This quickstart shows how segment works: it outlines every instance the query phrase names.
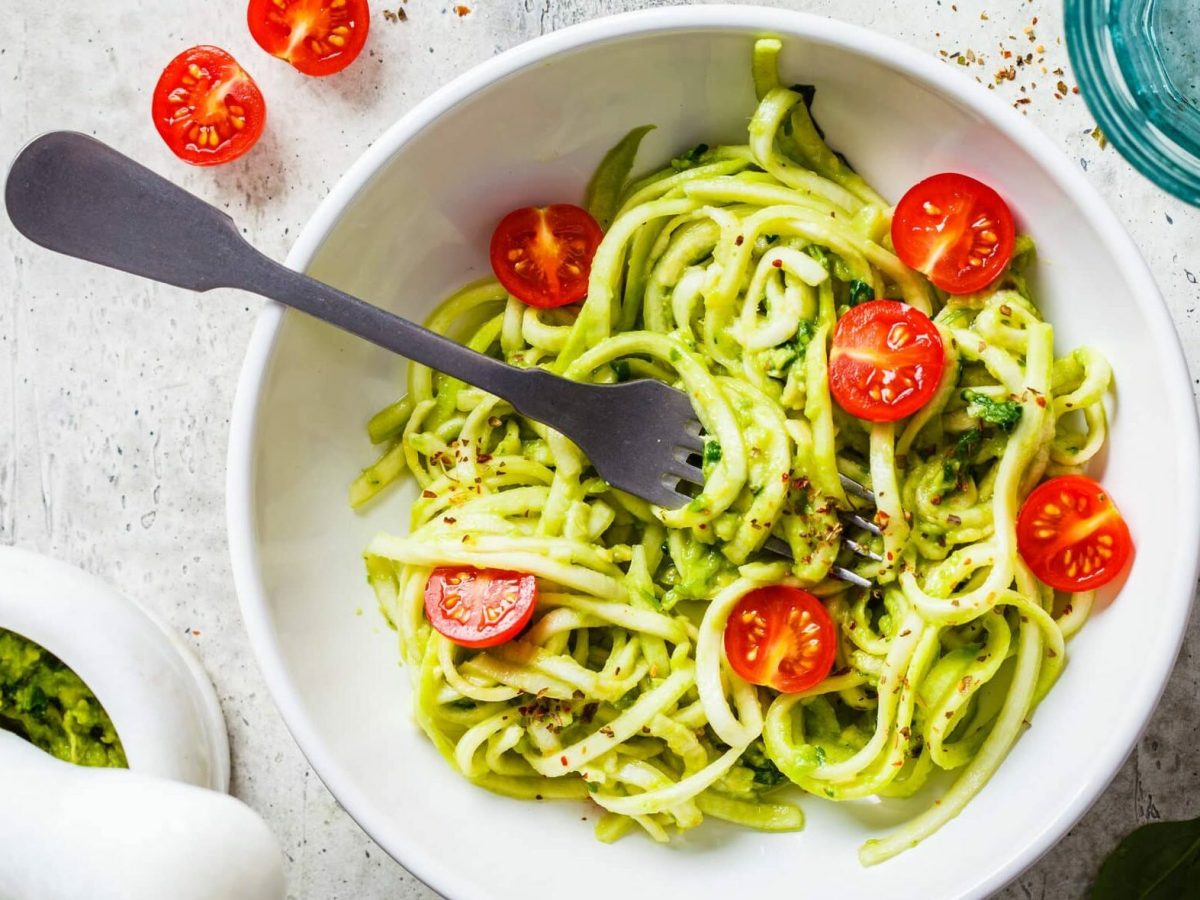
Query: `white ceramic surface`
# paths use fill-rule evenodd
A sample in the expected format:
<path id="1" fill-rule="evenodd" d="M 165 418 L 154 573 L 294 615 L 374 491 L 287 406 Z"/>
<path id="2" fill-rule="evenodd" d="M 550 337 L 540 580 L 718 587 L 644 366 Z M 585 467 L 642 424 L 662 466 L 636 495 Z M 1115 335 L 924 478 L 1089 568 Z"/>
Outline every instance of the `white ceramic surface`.
<path id="1" fill-rule="evenodd" d="M 968 78 L 891 40 L 836 22 L 775 10 L 711 7 L 651 11 L 567 29 L 503 54 L 445 87 L 389 130 L 339 183 L 297 243 L 289 262 L 354 293 L 416 318 L 454 286 L 487 272 L 486 245 L 492 223 L 513 205 L 577 198 L 602 153 L 633 125 L 656 122 L 641 159 L 655 164 L 701 140 L 741 140 L 753 102 L 748 63 L 753 36 L 769 32 L 785 37 L 784 78 L 818 84 L 815 112 L 833 144 L 889 197 L 933 170 L 964 169 L 999 187 L 1040 247 L 1038 288 L 1062 348 L 1088 342 L 1109 356 L 1118 379 L 1116 414 L 1102 475 L 1127 516 L 1140 549 L 1117 603 L 1102 607 L 1070 649 L 1070 666 L 999 773 L 961 816 L 915 850 L 873 870 L 858 867 L 857 845 L 905 812 L 891 804 L 836 805 L 808 798 L 804 833 L 763 836 L 709 823 L 667 849 L 636 837 L 603 847 L 590 836 L 594 811 L 581 804 L 528 804 L 491 796 L 458 779 L 419 734 L 408 716 L 407 680 L 397 666 L 393 635 L 378 626 L 358 558 L 377 529 L 403 530 L 412 490 L 397 491 L 363 515 L 352 515 L 344 500 L 347 482 L 372 456 L 362 431 L 366 417 L 400 391 L 401 361 L 274 307 L 263 315 L 248 353 L 233 420 L 229 474 L 230 542 L 244 616 L 267 681 L 290 727 L 320 775 L 356 819 L 409 869 L 455 900 L 539 896 L 567 888 L 578 900 L 667 885 L 682 895 L 704 897 L 767 891 L 795 896 L 981 897 L 1003 885 L 1062 835 L 1104 788 L 1144 726 L 1174 661 L 1189 607 L 1198 556 L 1197 428 L 1186 371 L 1167 312 L 1135 248 L 1094 192 L 1045 138 Z"/>
<path id="2" fill-rule="evenodd" d="M 101 580 L 77 568 L 19 548 L 0 546 L 0 626 L 34 641 L 62 660 L 87 684 L 109 714 L 133 771 L 223 792 L 229 789 L 230 755 L 226 731 L 217 697 L 204 669 L 176 635 Z"/>

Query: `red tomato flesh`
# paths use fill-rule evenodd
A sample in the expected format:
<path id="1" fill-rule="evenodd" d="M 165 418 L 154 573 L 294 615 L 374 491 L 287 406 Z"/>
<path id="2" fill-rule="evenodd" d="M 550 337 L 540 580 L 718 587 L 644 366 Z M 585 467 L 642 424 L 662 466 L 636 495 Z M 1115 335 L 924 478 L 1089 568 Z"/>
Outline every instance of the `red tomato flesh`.
<path id="1" fill-rule="evenodd" d="M 152 115 L 157 130 L 173 152 L 187 163 L 202 166 L 215 165 L 227 162 L 247 152 L 259 139 L 265 123 L 266 108 L 262 93 L 254 81 L 227 51 L 211 46 L 196 46 L 185 51 L 172 60 L 164 70 L 153 92 Z"/>
<path id="2" fill-rule="evenodd" d="M 1119 511 L 1103 487 L 1090 478 L 1076 475 L 1054 477 L 1039 485 L 1024 502 L 1017 519 L 1017 537 L 1019 552 L 1028 566 L 1041 581 L 1059 590 L 1073 592 L 1092 590 L 1110 582 L 1120 574 L 1131 556 L 1133 545 L 1128 528 Z"/>
<path id="3" fill-rule="evenodd" d="M 313 76 L 327 76 L 343 70 L 358 57 L 366 41 L 369 29 L 370 15 L 366 0 L 250 0 L 247 15 L 250 31 L 257 43 L 270 54 L 286 61 L 301 72 Z"/>
<path id="4" fill-rule="evenodd" d="M 893 217 L 891 233 L 896 254 L 905 264 L 925 274 L 935 285 L 952 294 L 970 293 L 983 289 L 997 278 L 1012 257 L 1015 235 L 1013 217 L 1006 203 L 993 189 L 975 179 L 956 173 L 942 173 L 923 180 L 908 191 L 897 204 Z"/>
<path id="5" fill-rule="evenodd" d="M 893 300 L 874 300 L 852 307 L 835 325 L 829 360 L 830 392 L 839 405 L 852 415 L 871 421 L 895 421 L 909 416 L 927 403 L 937 388 L 944 369 L 944 353 L 940 333 L 929 317 L 914 308 Z"/>
<path id="6" fill-rule="evenodd" d="M 833 622 L 822 604 L 815 596 L 797 588 L 775 585 L 751 590 L 739 600 L 728 617 L 724 634 L 725 654 L 731 668 L 746 681 L 789 693 L 801 692 L 821 682 L 830 673 L 836 654 L 836 634 Z"/>
<path id="7" fill-rule="evenodd" d="M 603 234 L 599 225 L 585 209 L 569 204 L 554 204 L 544 208 L 528 207 L 515 210 L 504 217 L 493 232 L 490 248 L 490 257 L 493 270 L 504 288 L 513 296 L 529 305 L 541 308 L 557 307 L 581 301 L 586 297 L 592 261 Z"/>
<path id="8" fill-rule="evenodd" d="M 465 647 L 478 648 L 491 647 L 508 641 L 521 631 L 530 620 L 536 606 L 538 591 L 535 577 L 528 574 L 497 569 L 485 569 L 442 567 L 434 570 L 429 577 L 424 594 L 424 605 L 427 618 L 435 630 L 455 643 Z"/>

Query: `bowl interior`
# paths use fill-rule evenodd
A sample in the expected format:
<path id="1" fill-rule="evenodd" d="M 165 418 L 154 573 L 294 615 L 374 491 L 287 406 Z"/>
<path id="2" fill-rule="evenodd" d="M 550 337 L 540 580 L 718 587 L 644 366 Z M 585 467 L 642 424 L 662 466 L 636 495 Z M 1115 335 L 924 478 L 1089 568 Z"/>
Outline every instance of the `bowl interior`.
<path id="1" fill-rule="evenodd" d="M 959 818 L 914 850 L 883 866 L 862 870 L 855 855 L 860 842 L 913 810 L 889 803 L 802 801 L 809 823 L 799 834 L 764 835 L 708 823 L 667 848 L 636 835 L 606 847 L 591 837 L 597 809 L 581 803 L 531 804 L 493 796 L 464 782 L 441 760 L 410 719 L 407 677 L 364 578 L 360 552 L 377 530 L 404 531 L 413 489 L 394 490 L 361 515 L 347 506 L 346 485 L 374 456 L 363 429 L 368 415 L 402 393 L 403 361 L 294 314 L 283 315 L 247 365 L 254 403 L 242 462 L 235 437 L 233 467 L 248 467 L 247 493 L 231 495 L 231 516 L 251 522 L 253 536 L 239 582 L 253 637 L 278 701 L 307 754 L 343 803 L 394 856 L 454 898 L 527 896 L 534 885 L 569 886 L 575 900 L 608 897 L 620 880 L 578 874 L 614 871 L 699 896 L 830 888 L 845 896 L 967 896 L 997 887 L 1054 841 L 1107 783 L 1150 712 L 1176 650 L 1189 598 L 1176 575 L 1195 566 L 1195 549 L 1178 536 L 1195 517 L 1190 398 L 1153 284 L 1100 203 L 996 104 L 979 106 L 961 75 L 860 30 L 773 10 L 769 19 L 747 13 L 718 25 L 640 28 L 580 45 L 502 75 L 451 89 L 462 99 L 405 140 L 393 131 L 379 168 L 328 230 L 314 225 L 311 274 L 416 320 L 453 288 L 488 271 L 486 249 L 492 225 L 513 206 L 580 200 L 586 180 L 605 151 L 634 125 L 657 124 L 643 145 L 639 166 L 657 165 L 698 142 L 743 141 L 754 98 L 748 64 L 753 37 L 768 27 L 784 37 L 784 78 L 817 85 L 815 113 L 830 139 L 886 197 L 896 198 L 918 178 L 942 170 L 968 171 L 998 188 L 1039 245 L 1039 298 L 1056 331 L 1057 351 L 1085 343 L 1102 350 L 1115 368 L 1118 400 L 1103 475 L 1138 540 L 1138 556 L 1116 603 L 1104 604 L 1071 647 L 1068 669 L 999 773 Z M 1148 490 L 1149 472 L 1159 485 L 1181 485 L 1180 491 Z"/>

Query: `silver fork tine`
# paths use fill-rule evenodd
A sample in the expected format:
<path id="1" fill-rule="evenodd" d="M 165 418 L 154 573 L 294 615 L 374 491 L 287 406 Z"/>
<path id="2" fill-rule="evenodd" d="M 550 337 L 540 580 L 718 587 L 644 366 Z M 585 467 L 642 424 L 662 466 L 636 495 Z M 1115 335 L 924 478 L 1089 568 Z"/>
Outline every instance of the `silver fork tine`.
<path id="1" fill-rule="evenodd" d="M 875 523 L 867 519 L 856 513 L 848 512 L 843 512 L 838 515 L 844 523 L 849 524 L 867 531 L 872 534 L 878 536 L 882 535 L 882 529 Z"/>
<path id="2" fill-rule="evenodd" d="M 703 451 L 706 442 L 706 438 L 701 432 L 701 427 L 699 422 L 694 421 L 685 425 L 681 432 L 681 436 L 676 445 L 696 453 Z"/>
<path id="3" fill-rule="evenodd" d="M 838 579 L 859 587 L 872 588 L 872 583 L 858 574 L 840 566 L 833 566 L 830 570 L 830 575 Z M 772 552 L 782 556 L 791 557 L 791 552 L 789 545 L 781 539 L 776 537 L 771 537 L 765 542 L 764 547 Z"/>
<path id="4" fill-rule="evenodd" d="M 839 477 L 844 490 L 848 493 L 866 501 L 874 506 L 876 502 L 874 493 L 856 481 L 841 473 Z"/>
<path id="5" fill-rule="evenodd" d="M 883 561 L 882 557 L 875 553 L 871 549 L 860 543 L 851 539 L 843 537 L 841 543 L 855 554 L 874 561 L 881 562 Z"/>

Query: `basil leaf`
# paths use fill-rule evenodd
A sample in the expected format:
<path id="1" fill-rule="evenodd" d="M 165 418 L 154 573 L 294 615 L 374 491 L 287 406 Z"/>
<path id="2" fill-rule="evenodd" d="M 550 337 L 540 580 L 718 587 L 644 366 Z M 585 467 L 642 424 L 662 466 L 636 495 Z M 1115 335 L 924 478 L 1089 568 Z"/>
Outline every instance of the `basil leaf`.
<path id="1" fill-rule="evenodd" d="M 632 130 L 608 151 L 595 172 L 586 190 L 585 205 L 588 211 L 603 229 L 607 229 L 619 208 L 620 198 L 636 158 L 642 139 L 656 126 L 646 125 Z"/>
<path id="2" fill-rule="evenodd" d="M 1102 865 L 1090 894 L 1091 900 L 1197 900 L 1200 896 L 1200 817 L 1187 821 L 1154 823 L 1140 827 L 1125 837 Z"/>

